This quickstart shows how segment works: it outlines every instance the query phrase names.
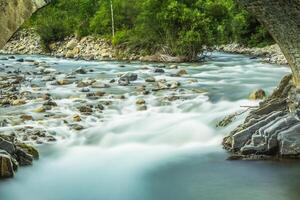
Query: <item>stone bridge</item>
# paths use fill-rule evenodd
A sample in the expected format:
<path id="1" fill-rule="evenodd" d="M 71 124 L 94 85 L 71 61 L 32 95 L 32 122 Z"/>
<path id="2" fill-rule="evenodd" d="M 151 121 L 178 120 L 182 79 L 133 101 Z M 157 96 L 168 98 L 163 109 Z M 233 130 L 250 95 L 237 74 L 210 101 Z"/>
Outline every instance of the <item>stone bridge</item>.
<path id="1" fill-rule="evenodd" d="M 32 14 L 38 10 L 40 8 L 46 5 L 52 1 L 50 0 L 0 0 L 0 48 L 2 48 L 5 44 L 24 22 L 26 19 L 30 18 Z"/>
<path id="2" fill-rule="evenodd" d="M 299 74 L 300 66 L 300 0 L 235 0 L 243 6 L 255 16 L 256 16 L 261 23 L 265 25 L 273 37 L 279 45 L 288 61 L 293 73 L 294 82 L 299 88 L 300 84 L 300 78 Z"/>

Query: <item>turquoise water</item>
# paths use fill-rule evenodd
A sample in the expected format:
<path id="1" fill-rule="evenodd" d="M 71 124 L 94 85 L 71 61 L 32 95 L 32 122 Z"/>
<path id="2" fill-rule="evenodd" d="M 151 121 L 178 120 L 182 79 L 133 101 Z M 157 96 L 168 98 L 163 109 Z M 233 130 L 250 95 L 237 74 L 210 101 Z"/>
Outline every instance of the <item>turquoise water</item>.
<path id="1" fill-rule="evenodd" d="M 298 200 L 300 195 L 300 163 L 296 162 L 246 161 L 226 161 L 228 155 L 221 147 L 222 137 L 240 123 L 246 115 L 242 116 L 230 126 L 224 129 L 215 128 L 216 122 L 228 114 L 241 110 L 241 106 L 258 104 L 247 99 L 248 94 L 255 89 L 262 88 L 270 93 L 277 84 L 283 75 L 289 73 L 289 69 L 285 67 L 261 63 L 257 60 L 252 60 L 245 56 L 215 53 L 213 58 L 205 63 L 199 64 L 182 63 L 180 66 L 188 70 L 188 75 L 180 78 L 170 77 L 167 69 L 165 74 L 154 74 L 149 70 L 141 70 L 141 66 L 152 66 L 145 63 L 125 63 L 126 68 L 120 68 L 118 62 L 91 62 L 66 60 L 47 57 L 31 56 L 20 56 L 37 60 L 44 60 L 53 68 L 63 73 L 67 73 L 81 66 L 94 69 L 94 72 L 82 76 L 105 80 L 113 78 L 120 72 L 135 72 L 140 75 L 138 81 L 132 86 L 124 88 L 116 86 L 106 89 L 109 94 L 124 94 L 127 98 L 106 109 L 100 121 L 97 117 L 92 117 L 83 122 L 88 128 L 78 133 L 74 133 L 59 123 L 45 118 L 42 125 L 48 129 L 58 132 L 62 139 L 55 144 L 42 145 L 38 146 L 42 155 L 40 160 L 31 167 L 21 168 L 14 179 L 7 180 L 0 182 L 0 199 L 7 200 L 140 200 L 242 200 Z M 158 98 L 164 95 L 169 95 L 173 92 L 167 91 L 142 97 L 147 101 L 148 111 L 139 112 L 135 110 L 135 100 L 134 87 L 143 83 L 143 78 L 152 75 L 157 79 L 161 78 L 180 81 L 185 92 L 180 94 L 189 98 L 178 100 L 165 105 L 158 103 Z M 47 85 L 40 86 L 56 95 L 59 106 L 56 111 L 71 114 L 75 112 L 73 108 L 75 104 L 69 97 L 75 94 L 79 93 L 74 86 L 59 88 Z M 209 91 L 203 94 L 193 93 L 191 89 L 202 88 Z M 0 61 L 13 67 L 20 67 L 18 63 L 10 61 Z M 24 63 L 25 69 L 30 71 L 32 67 Z M 34 80 L 39 83 L 39 79 Z"/>

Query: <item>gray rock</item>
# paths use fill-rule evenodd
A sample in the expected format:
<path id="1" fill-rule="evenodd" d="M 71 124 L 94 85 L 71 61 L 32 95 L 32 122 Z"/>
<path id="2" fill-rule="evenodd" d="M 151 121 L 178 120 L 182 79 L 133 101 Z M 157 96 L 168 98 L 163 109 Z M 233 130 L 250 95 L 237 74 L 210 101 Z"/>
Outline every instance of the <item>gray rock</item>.
<path id="1" fill-rule="evenodd" d="M 138 75 L 135 73 L 127 72 L 129 73 L 124 74 L 119 78 L 123 79 L 127 79 L 129 81 L 136 81 L 138 79 Z"/>
<path id="2" fill-rule="evenodd" d="M 82 67 L 80 67 L 74 71 L 76 72 L 74 73 L 81 74 L 87 74 L 87 70 Z"/>
<path id="3" fill-rule="evenodd" d="M 0 151 L 1 149 L 4 150 L 10 154 L 13 154 L 15 151 L 15 147 L 13 143 L 8 141 L 1 138 L 0 139 Z"/>
<path id="4" fill-rule="evenodd" d="M 17 148 L 15 153 L 17 157 L 17 160 L 20 165 L 21 166 L 25 166 L 32 165 L 33 161 L 33 156 L 27 153 L 27 152 L 20 148 Z"/>
<path id="5" fill-rule="evenodd" d="M 128 78 L 121 77 L 118 81 L 118 85 L 123 86 L 127 86 L 131 83 L 130 82 Z"/>
<path id="6" fill-rule="evenodd" d="M 165 73 L 165 71 L 163 69 L 159 68 L 155 68 L 153 72 L 156 73 Z"/>

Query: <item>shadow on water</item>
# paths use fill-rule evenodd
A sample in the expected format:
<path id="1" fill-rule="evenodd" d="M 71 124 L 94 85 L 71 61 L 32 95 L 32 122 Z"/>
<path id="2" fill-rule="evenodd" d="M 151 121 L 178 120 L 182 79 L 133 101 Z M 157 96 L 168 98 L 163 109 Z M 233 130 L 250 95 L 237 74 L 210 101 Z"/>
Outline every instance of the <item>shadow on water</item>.
<path id="1" fill-rule="evenodd" d="M 227 155 L 224 153 L 211 153 L 200 157 L 196 155 L 192 155 L 187 158 L 179 158 L 179 160 L 167 162 L 158 167 L 159 170 L 154 170 L 145 175 L 147 180 L 148 196 L 147 200 L 158 199 L 171 199 L 175 200 L 188 199 L 192 200 L 201 199 L 228 200 L 237 200 L 241 199 L 248 200 L 298 200 L 300 195 L 300 162 L 291 162 L 287 163 L 277 162 L 253 161 L 224 161 Z"/>

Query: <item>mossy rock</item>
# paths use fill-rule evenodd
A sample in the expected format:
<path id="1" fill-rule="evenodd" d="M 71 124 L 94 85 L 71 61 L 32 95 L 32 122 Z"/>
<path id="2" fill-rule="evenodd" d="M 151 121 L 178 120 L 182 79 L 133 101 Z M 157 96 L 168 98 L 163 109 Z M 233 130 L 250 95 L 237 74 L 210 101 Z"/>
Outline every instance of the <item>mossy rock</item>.
<path id="1" fill-rule="evenodd" d="M 20 148 L 26 152 L 27 153 L 31 155 L 31 157 L 32 155 L 34 159 L 39 159 L 39 154 L 38 150 L 34 147 L 26 144 L 25 143 L 22 143 L 15 145 Z"/>

